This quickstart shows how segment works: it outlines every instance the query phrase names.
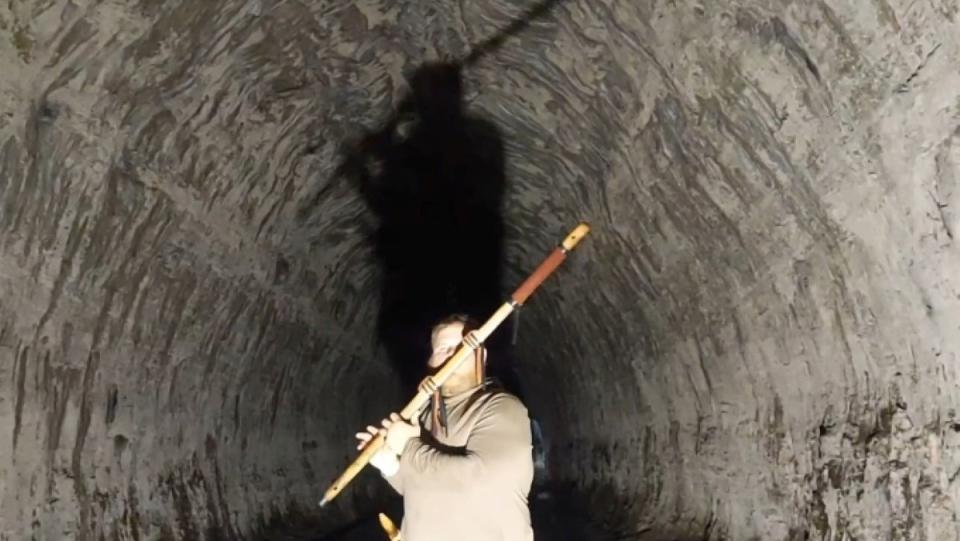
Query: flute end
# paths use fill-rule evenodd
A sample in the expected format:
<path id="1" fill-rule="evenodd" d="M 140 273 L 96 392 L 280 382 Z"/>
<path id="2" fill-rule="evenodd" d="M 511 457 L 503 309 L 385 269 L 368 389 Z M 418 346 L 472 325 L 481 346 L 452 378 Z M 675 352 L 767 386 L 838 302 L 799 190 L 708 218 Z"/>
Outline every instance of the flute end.
<path id="1" fill-rule="evenodd" d="M 580 222 L 576 228 L 567 236 L 561 244 L 566 251 L 569 251 L 575 248 L 580 241 L 590 232 L 590 225 L 586 222 Z"/>

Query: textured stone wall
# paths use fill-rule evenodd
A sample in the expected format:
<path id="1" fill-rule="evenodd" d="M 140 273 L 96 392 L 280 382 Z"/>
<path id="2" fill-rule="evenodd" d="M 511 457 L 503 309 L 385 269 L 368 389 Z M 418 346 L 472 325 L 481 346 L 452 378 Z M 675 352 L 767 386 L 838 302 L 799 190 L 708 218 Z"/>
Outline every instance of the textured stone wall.
<path id="1" fill-rule="evenodd" d="M 0 459 L 0 539 L 176 539 L 232 538 L 279 514 L 314 510 L 321 490 L 352 453 L 351 433 L 381 411 L 344 399 L 363 391 L 392 396 L 362 323 L 367 307 L 348 277 L 365 275 L 362 251 L 336 240 L 351 235 L 361 203 L 326 200 L 311 229 L 288 227 L 298 191 L 306 190 L 323 152 L 304 150 L 333 135 L 316 128 L 327 121 L 315 109 L 299 111 L 296 103 L 320 102 L 330 116 L 351 114 L 300 83 L 282 58 L 296 55 L 283 40 L 297 11 L 279 11 L 275 19 L 252 17 L 245 5 L 71 2 L 13 3 L 0 9 L 3 32 L 0 132 Z"/>
<path id="2" fill-rule="evenodd" d="M 960 224 L 960 10 L 954 0 L 829 2 L 567 0 L 466 70 L 467 101 L 502 130 L 508 154 L 505 282 L 516 285 L 579 219 L 592 222 L 593 234 L 533 298 L 521 317 L 517 357 L 531 409 L 544 422 L 553 482 L 569 483 L 594 521 L 620 533 L 645 532 L 650 539 L 957 539 L 960 419 L 956 419 L 960 312 L 960 257 L 954 239 Z M 459 55 L 516 19 L 530 3 L 489 0 L 459 3 L 254 1 L 250 2 L 54 1 L 8 2 L 0 6 L 0 463 L 0 539 L 236 538 L 272 517 L 310 511 L 332 477 L 348 463 L 354 429 L 398 405 L 389 370 L 372 344 L 379 272 L 365 236 L 376 225 L 354 191 L 333 174 L 341 144 L 388 116 L 404 90 L 404 76 L 426 60 Z M 348 520 L 374 488 L 358 482 L 323 520 Z"/>
<path id="3" fill-rule="evenodd" d="M 595 490 L 606 518 L 626 530 L 665 531 L 692 539 L 956 539 L 960 426 L 956 425 L 960 258 L 954 240 L 960 95 L 958 12 L 954 2 L 773 3 L 737 2 L 729 8 L 689 2 L 601 2 L 568 7 L 567 24 L 531 55 L 551 61 L 528 66 L 499 100 L 521 89 L 552 89 L 557 95 L 536 106 L 516 100 L 509 116 L 531 118 L 530 128 L 519 137 L 518 167 L 535 168 L 518 197 L 553 210 L 531 236 L 556 230 L 560 220 L 584 216 L 594 220 L 596 234 L 585 246 L 583 268 L 565 273 L 531 311 L 526 346 L 531 376 L 558 391 L 536 396 L 542 411 L 561 412 L 547 420 L 556 440 L 567 444 L 552 457 L 566 475 Z M 535 342 L 536 335 L 551 335 L 550 345 Z"/>

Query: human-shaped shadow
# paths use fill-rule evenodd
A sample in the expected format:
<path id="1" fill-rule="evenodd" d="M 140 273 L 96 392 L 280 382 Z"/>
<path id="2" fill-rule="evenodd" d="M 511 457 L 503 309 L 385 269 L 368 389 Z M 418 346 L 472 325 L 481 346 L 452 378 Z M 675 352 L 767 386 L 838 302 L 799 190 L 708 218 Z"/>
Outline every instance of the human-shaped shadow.
<path id="1" fill-rule="evenodd" d="M 378 220 L 373 242 L 382 273 L 381 300 L 376 331 L 397 371 L 406 392 L 413 390 L 422 377 L 429 352 L 431 324 L 449 313 L 465 312 L 484 322 L 504 300 L 501 279 L 504 228 L 501 207 L 506 183 L 504 146 L 499 129 L 493 123 L 465 112 L 460 64 L 438 62 L 421 66 L 409 79 L 410 92 L 385 127 L 366 136 L 348 150 L 339 171 L 350 179 Z M 502 356 L 495 351 L 502 329 L 489 341 L 491 361 Z"/>

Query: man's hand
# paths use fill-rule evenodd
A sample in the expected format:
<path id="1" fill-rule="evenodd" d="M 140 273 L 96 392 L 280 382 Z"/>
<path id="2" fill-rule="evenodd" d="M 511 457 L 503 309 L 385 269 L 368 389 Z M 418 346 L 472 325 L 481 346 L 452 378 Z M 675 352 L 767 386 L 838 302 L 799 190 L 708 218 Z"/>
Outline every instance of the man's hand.
<path id="1" fill-rule="evenodd" d="M 397 454 L 389 447 L 385 445 L 373 455 L 370 460 L 370 464 L 382 472 L 385 476 L 389 477 L 395 474 L 399 468 L 399 460 Z M 355 435 L 360 442 L 356 448 L 361 451 L 375 436 L 388 432 L 385 428 L 378 429 L 372 426 L 368 426 L 366 432 L 359 432 Z"/>
<path id="2" fill-rule="evenodd" d="M 367 425 L 366 432 L 357 432 L 356 437 L 360 442 L 357 446 L 357 450 L 362 450 L 372 439 L 378 435 L 386 433 L 386 429 L 383 428 L 379 429 L 371 425 Z"/>
<path id="3" fill-rule="evenodd" d="M 404 420 L 396 413 L 391 413 L 390 417 L 382 420 L 382 428 L 377 428 L 369 424 L 365 432 L 359 432 L 355 435 L 360 442 L 356 449 L 361 450 L 375 437 L 382 434 L 386 436 L 385 445 L 386 449 L 395 454 L 400 455 L 402 451 L 409 439 L 420 436 L 421 433 L 419 424 L 412 424 Z"/>
<path id="4" fill-rule="evenodd" d="M 402 451 L 410 439 L 420 436 L 420 428 L 419 424 L 412 424 L 404 420 L 396 413 L 391 413 L 389 419 L 384 419 L 382 425 L 386 431 L 386 446 L 392 450 L 398 455 L 402 454 Z"/>
<path id="5" fill-rule="evenodd" d="M 357 432 L 356 436 L 359 441 L 357 449 L 362 450 L 378 435 L 385 434 L 385 445 L 371 457 L 370 463 L 388 477 L 394 475 L 399 468 L 399 456 L 409 439 L 420 436 L 420 429 L 419 424 L 412 424 L 403 420 L 398 414 L 392 413 L 389 418 L 382 420 L 382 428 L 378 428 L 371 425 L 366 426 L 366 431 Z"/>

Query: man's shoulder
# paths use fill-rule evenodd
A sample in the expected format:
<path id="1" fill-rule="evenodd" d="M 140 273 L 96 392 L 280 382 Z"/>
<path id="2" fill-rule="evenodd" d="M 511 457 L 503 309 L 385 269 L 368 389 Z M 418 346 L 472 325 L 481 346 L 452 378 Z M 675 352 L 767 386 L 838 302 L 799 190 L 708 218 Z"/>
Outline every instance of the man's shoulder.
<path id="1" fill-rule="evenodd" d="M 481 392 L 478 401 L 477 407 L 487 410 L 493 413 L 516 414 L 527 415 L 527 408 L 520 398 L 514 394 L 501 387 L 492 387 Z"/>

